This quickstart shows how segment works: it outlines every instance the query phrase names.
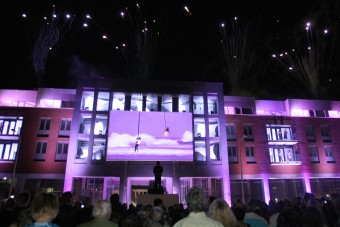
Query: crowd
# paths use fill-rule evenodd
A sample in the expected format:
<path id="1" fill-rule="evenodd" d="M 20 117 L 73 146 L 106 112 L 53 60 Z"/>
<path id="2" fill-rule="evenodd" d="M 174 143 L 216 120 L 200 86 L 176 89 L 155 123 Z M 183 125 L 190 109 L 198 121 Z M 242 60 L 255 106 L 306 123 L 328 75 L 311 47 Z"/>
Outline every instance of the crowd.
<path id="1" fill-rule="evenodd" d="M 98 201 L 93 207 L 89 197 L 84 197 L 74 203 L 72 192 L 64 192 L 60 198 L 51 193 L 41 192 L 34 196 L 32 200 L 30 194 L 26 192 L 21 193 L 16 199 L 10 198 L 4 201 L 1 207 L 0 215 L 1 227 L 29 227 L 33 226 L 48 227 L 160 227 L 204 227 L 244 227 L 248 226 L 255 227 L 340 227 L 340 195 L 334 194 L 325 198 L 315 198 L 313 194 L 307 193 L 302 197 L 277 201 L 271 201 L 267 204 L 259 200 L 252 200 L 244 205 L 241 200 L 236 200 L 231 206 L 224 200 L 220 198 L 210 198 L 207 204 L 202 189 L 193 186 L 189 191 L 186 197 L 186 207 L 182 204 L 176 204 L 168 207 L 164 206 L 162 199 L 155 199 L 152 204 L 134 206 L 120 203 L 119 194 L 112 194 L 109 201 L 104 200 Z"/>

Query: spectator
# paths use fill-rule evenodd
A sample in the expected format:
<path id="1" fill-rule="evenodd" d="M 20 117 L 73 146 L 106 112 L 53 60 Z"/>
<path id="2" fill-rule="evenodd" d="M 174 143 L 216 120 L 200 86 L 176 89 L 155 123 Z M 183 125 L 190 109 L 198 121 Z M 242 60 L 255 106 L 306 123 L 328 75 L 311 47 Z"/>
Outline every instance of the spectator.
<path id="1" fill-rule="evenodd" d="M 29 208 L 30 199 L 31 197 L 29 192 L 24 192 L 20 193 L 17 199 L 17 203 L 16 203 L 17 205 L 15 209 L 14 208 L 14 213 L 16 217 L 19 216 L 20 212 Z"/>
<path id="2" fill-rule="evenodd" d="M 323 226 L 322 216 L 318 209 L 315 207 L 309 207 L 304 211 L 301 222 L 301 226 L 304 227 L 323 227 L 324 225 Z"/>
<path id="3" fill-rule="evenodd" d="M 14 211 L 16 204 L 16 202 L 14 198 L 10 198 L 6 200 L 5 205 L 2 209 L 0 213 L 1 226 L 8 227 L 12 224 L 11 223 L 15 220 L 15 215 Z"/>
<path id="4" fill-rule="evenodd" d="M 235 216 L 237 220 L 237 225 L 235 226 L 240 227 L 250 227 L 250 225 L 246 223 L 242 222 L 244 221 L 245 213 L 246 213 L 245 208 L 241 207 L 235 207 L 232 209 Z"/>
<path id="5" fill-rule="evenodd" d="M 236 226 L 237 221 L 235 216 L 233 212 L 229 207 L 228 203 L 222 199 L 216 199 L 210 204 L 209 209 L 209 213 L 211 218 L 217 221 L 218 221 L 224 225 L 224 227 Z"/>
<path id="6" fill-rule="evenodd" d="M 90 221 L 83 223 L 77 226 L 80 227 L 118 227 L 118 224 L 111 221 L 110 220 L 111 210 L 111 206 L 110 202 L 103 200 L 101 200 L 94 206 L 92 214 L 94 217 L 94 219 Z"/>
<path id="7" fill-rule="evenodd" d="M 192 187 L 189 191 L 186 198 L 188 208 L 190 213 L 189 213 L 188 217 L 182 219 L 176 223 L 175 223 L 174 227 L 194 226 L 197 227 L 223 227 L 223 225 L 217 221 L 214 220 L 206 216 L 205 211 L 205 200 L 203 190 L 197 187 Z"/>
<path id="8" fill-rule="evenodd" d="M 76 212 L 76 216 L 75 221 L 76 219 L 76 225 L 79 225 L 88 221 L 92 220 L 93 218 L 92 214 L 93 210 L 93 209 L 90 197 L 82 197 L 80 204 L 80 206 Z"/>
<path id="9" fill-rule="evenodd" d="M 275 210 L 276 212 L 270 216 L 269 223 L 269 227 L 276 227 L 277 225 L 277 220 L 280 213 L 284 210 L 285 206 L 285 202 L 281 200 L 275 205 Z"/>
<path id="10" fill-rule="evenodd" d="M 301 225 L 301 220 L 302 214 L 301 210 L 295 207 L 296 208 L 289 208 L 282 211 L 279 215 L 277 221 L 277 227 L 300 227 Z M 313 226 L 308 226 L 311 227 Z"/>
<path id="11" fill-rule="evenodd" d="M 164 211 L 161 207 L 156 206 L 156 207 L 153 208 L 153 214 L 152 218 L 153 222 L 152 223 L 150 226 L 151 227 L 163 227 L 163 223 L 161 221 L 162 215 Z"/>
<path id="12" fill-rule="evenodd" d="M 55 195 L 51 193 L 41 192 L 36 195 L 33 200 L 31 206 L 31 216 L 34 221 L 34 223 L 28 224 L 24 226 L 27 227 L 35 227 L 39 226 L 50 227 L 58 227 L 58 225 L 51 222 L 56 217 L 58 213 L 59 203 L 58 199 Z"/>
<path id="13" fill-rule="evenodd" d="M 249 224 L 251 226 L 262 227 L 266 227 L 268 226 L 267 222 L 264 218 L 257 214 L 257 209 L 255 203 L 251 202 L 250 202 L 247 207 L 247 210 L 245 215 L 244 222 Z"/>
<path id="14" fill-rule="evenodd" d="M 329 227 L 338 227 L 339 225 L 338 220 L 339 222 L 339 216 L 336 211 L 335 207 L 331 200 L 325 200 L 323 201 L 322 212 L 324 219 L 325 217 L 326 225 Z"/>
<path id="15" fill-rule="evenodd" d="M 69 191 L 63 193 L 60 199 L 60 203 L 59 212 L 53 223 L 55 223 L 61 227 L 72 227 L 76 226 L 76 213 L 75 209 L 73 205 L 73 196 L 71 192 Z"/>

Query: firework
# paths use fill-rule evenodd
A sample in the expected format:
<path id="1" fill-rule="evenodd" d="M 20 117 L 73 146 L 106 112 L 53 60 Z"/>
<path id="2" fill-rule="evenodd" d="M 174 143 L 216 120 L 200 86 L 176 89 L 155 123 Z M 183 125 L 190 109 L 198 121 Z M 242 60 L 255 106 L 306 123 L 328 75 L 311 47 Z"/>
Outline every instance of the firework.
<path id="1" fill-rule="evenodd" d="M 220 23 L 220 38 L 219 43 L 220 57 L 224 70 L 223 80 L 227 80 L 230 88 L 230 95 L 238 95 L 240 91 L 241 82 L 244 80 L 248 72 L 254 61 L 254 54 L 253 43 L 256 39 L 256 29 L 250 25 L 246 25 L 241 27 L 238 26 L 237 17 L 234 17 L 230 24 Z"/>
<path id="2" fill-rule="evenodd" d="M 321 94 L 321 86 L 322 77 L 329 75 L 330 65 L 332 60 L 334 48 L 334 40 L 329 41 L 326 36 L 330 30 L 324 28 L 323 32 L 313 31 L 311 22 L 307 22 L 305 26 L 306 34 L 307 45 L 304 45 L 306 48 L 298 53 L 296 53 L 294 48 L 291 52 L 280 53 L 279 55 L 273 54 L 272 57 L 278 61 L 281 65 L 285 67 L 294 78 L 301 82 L 314 98 L 320 98 Z"/>

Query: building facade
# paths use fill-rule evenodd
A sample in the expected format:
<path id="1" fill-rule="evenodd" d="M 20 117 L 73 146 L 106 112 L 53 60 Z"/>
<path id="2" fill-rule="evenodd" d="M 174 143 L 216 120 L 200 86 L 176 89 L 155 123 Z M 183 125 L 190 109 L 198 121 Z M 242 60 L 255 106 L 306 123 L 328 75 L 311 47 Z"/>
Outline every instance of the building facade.
<path id="1" fill-rule="evenodd" d="M 340 192 L 339 146 L 338 141 L 340 134 L 340 101 L 328 101 L 288 99 L 284 101 L 256 100 L 251 97 L 232 97 L 223 95 L 223 85 L 218 83 L 171 82 L 113 80 L 101 78 L 102 79 L 80 79 L 76 89 L 42 89 L 31 91 L 0 90 L 0 158 L 1 196 L 5 197 L 25 190 L 35 193 L 41 190 L 52 191 L 59 194 L 63 191 L 72 191 L 76 198 L 89 195 L 95 203 L 98 199 L 108 199 L 112 193 L 119 193 L 121 202 L 138 202 L 138 195 L 147 193 L 154 182 L 153 168 L 158 160 L 163 168 L 162 183 L 166 194 L 179 194 L 180 202 L 185 202 L 185 196 L 190 187 L 195 186 L 201 187 L 207 196 L 223 197 L 230 203 L 242 198 L 246 203 L 251 199 L 260 199 L 266 201 L 303 196 L 305 192 L 311 192 L 318 196 L 324 196 Z"/>

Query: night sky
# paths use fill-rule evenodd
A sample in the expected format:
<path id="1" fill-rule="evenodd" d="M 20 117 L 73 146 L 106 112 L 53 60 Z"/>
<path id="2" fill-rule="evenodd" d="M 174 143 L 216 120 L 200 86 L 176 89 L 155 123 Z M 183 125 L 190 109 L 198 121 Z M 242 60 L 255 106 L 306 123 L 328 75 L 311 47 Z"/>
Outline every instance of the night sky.
<path id="1" fill-rule="evenodd" d="M 324 74 L 319 77 L 323 92 L 319 98 L 332 99 L 340 99 L 340 69 L 339 65 L 340 45 L 336 39 L 340 29 L 340 1 L 332 0 L 320 0 L 316 1 L 296 0 L 275 1 L 263 0 L 254 1 L 198 0 L 185 1 L 175 0 L 123 1 L 78 0 L 58 1 L 7 0 L 2 2 L 1 12 L 2 18 L 2 80 L 0 88 L 23 89 L 32 89 L 38 87 L 74 88 L 77 76 L 164 80 L 169 81 L 176 80 L 212 82 L 225 82 L 225 95 L 231 95 L 220 62 L 221 23 L 225 24 L 227 30 L 236 22 L 239 28 L 248 26 L 255 32 L 247 38 L 252 40 L 251 51 L 254 55 L 252 65 L 240 84 L 241 90 L 240 95 L 249 95 L 264 99 L 312 98 L 302 83 L 291 76 L 285 67 L 278 64 L 272 55 L 282 53 L 288 50 L 300 50 L 307 48 L 305 22 L 311 22 L 314 32 L 328 28 L 330 46 L 333 51 L 331 60 Z M 41 56 L 46 53 L 45 71 L 39 85 L 36 80 L 36 74 L 32 62 L 33 51 L 40 29 L 51 17 L 53 8 L 59 20 L 68 26 L 62 31 L 56 44 L 50 51 L 41 51 Z M 153 63 L 143 78 L 135 66 L 142 63 L 129 59 L 137 50 L 131 46 L 135 39 L 129 42 L 137 30 L 141 33 L 146 27 L 148 33 L 154 33 L 155 51 L 143 57 L 143 61 Z M 73 23 L 66 22 L 65 16 L 69 12 Z M 124 48 L 124 44 L 130 46 L 129 53 Z M 21 17 L 24 12 L 27 18 Z M 84 22 L 89 26 L 83 27 Z M 47 20 L 42 19 L 46 16 Z"/>

